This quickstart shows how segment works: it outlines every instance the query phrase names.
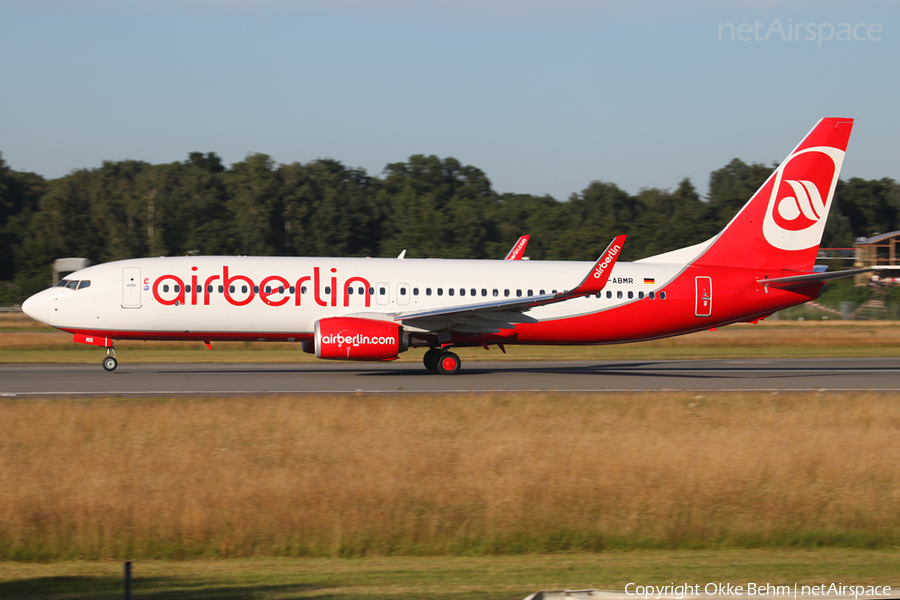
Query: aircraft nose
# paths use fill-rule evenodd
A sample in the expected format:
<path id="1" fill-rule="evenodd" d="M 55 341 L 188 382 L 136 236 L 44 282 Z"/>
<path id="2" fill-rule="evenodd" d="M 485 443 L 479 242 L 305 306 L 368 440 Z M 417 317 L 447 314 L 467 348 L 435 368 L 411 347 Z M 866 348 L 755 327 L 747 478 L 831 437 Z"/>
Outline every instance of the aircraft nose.
<path id="1" fill-rule="evenodd" d="M 43 292 L 39 292 L 25 300 L 22 305 L 23 312 L 31 318 L 41 322 L 46 323 L 48 318 L 48 306 Z"/>

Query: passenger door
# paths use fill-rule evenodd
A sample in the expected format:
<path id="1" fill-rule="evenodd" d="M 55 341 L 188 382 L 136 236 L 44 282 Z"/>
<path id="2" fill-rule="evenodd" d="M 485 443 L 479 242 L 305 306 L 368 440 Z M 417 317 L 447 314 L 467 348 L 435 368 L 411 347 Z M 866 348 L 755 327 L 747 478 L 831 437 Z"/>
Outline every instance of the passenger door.
<path id="1" fill-rule="evenodd" d="M 710 317 L 712 306 L 712 288 L 711 277 L 707 276 L 697 276 L 695 279 L 695 294 L 696 300 L 695 313 L 697 317 Z"/>
<path id="2" fill-rule="evenodd" d="M 138 267 L 128 267 L 123 268 L 122 285 L 123 283 L 122 294 L 122 306 L 125 308 L 140 308 L 141 304 L 141 269 Z"/>

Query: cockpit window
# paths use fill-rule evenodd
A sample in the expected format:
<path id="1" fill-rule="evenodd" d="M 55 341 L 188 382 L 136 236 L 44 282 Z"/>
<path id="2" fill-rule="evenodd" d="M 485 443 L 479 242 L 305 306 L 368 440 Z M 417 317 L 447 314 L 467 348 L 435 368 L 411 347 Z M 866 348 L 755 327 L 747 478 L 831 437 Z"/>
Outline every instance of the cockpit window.
<path id="1" fill-rule="evenodd" d="M 83 289 L 91 286 L 91 280 L 73 280 L 63 279 L 57 283 L 55 287 L 63 287 L 74 290 Z"/>

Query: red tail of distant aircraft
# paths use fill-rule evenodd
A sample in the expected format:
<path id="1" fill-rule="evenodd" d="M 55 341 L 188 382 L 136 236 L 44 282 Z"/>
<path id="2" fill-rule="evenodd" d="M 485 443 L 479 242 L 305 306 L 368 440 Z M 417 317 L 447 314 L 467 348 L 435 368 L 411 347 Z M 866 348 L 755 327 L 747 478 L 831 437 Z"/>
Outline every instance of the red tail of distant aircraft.
<path id="1" fill-rule="evenodd" d="M 461 368 L 454 347 L 520 344 L 568 345 L 620 343 L 673 336 L 743 321 L 753 321 L 817 297 L 826 280 L 855 272 L 822 273 L 812 269 L 853 125 L 852 119 L 827 118 L 820 121 L 720 233 L 704 243 L 629 263 L 617 261 L 626 236 L 617 237 L 595 263 L 509 260 L 465 260 L 272 257 L 187 257 L 131 259 L 86 268 L 28 299 L 22 307 L 33 318 L 73 334 L 76 341 L 108 348 L 103 368 L 116 369 L 113 340 L 282 341 L 302 343 L 304 350 L 324 359 L 390 361 L 411 347 L 428 347 L 423 360 L 428 370 L 452 375 Z M 506 258 L 519 258 L 528 238 L 524 235 Z"/>
<path id="2" fill-rule="evenodd" d="M 522 235 L 517 241 L 507 254 L 504 260 L 520 260 L 523 258 L 525 249 L 527 246 L 531 235 Z"/>

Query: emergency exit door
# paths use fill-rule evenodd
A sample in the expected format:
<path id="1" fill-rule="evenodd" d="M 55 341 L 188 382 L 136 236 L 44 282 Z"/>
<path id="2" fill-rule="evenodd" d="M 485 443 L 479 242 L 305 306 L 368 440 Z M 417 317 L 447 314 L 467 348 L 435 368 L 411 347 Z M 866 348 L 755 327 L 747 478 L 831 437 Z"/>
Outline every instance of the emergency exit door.
<path id="1" fill-rule="evenodd" d="M 123 287 L 122 306 L 126 308 L 139 308 L 141 305 L 141 269 L 138 267 L 128 267 L 123 269 Z"/>
<path id="2" fill-rule="evenodd" d="M 697 276 L 695 279 L 695 296 L 696 300 L 695 313 L 697 317 L 710 317 L 712 305 L 712 288 L 711 277 L 707 276 Z"/>

